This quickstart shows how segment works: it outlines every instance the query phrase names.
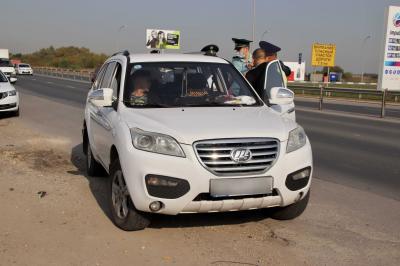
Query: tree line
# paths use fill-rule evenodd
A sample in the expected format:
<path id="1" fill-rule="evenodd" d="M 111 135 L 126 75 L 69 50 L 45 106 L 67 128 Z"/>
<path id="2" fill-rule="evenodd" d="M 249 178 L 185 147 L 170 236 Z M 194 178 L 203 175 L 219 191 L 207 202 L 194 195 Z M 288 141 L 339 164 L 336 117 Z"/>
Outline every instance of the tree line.
<path id="1" fill-rule="evenodd" d="M 103 53 L 99 54 L 91 52 L 88 48 L 82 47 L 76 47 L 72 46 L 56 48 L 52 46 L 47 48 L 43 48 L 38 51 L 34 52 L 30 54 L 22 54 L 20 53 L 11 55 L 11 59 L 16 59 L 20 60 L 24 63 L 28 63 L 33 66 L 56 67 L 60 68 L 79 69 L 91 69 L 95 68 L 103 63 L 108 57 L 107 55 Z"/>

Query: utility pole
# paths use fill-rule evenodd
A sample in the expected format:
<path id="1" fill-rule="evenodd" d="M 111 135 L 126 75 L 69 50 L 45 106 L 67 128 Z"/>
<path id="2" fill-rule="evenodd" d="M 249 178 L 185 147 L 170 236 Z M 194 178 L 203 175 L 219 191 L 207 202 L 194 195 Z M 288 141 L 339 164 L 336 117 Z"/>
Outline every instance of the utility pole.
<path id="1" fill-rule="evenodd" d="M 363 39 L 361 50 L 361 62 L 362 64 L 361 69 L 362 67 L 361 76 L 361 83 L 363 83 L 364 77 L 365 60 L 364 55 L 365 46 L 368 39 L 369 39 L 372 37 L 369 35 L 367 36 Z"/>

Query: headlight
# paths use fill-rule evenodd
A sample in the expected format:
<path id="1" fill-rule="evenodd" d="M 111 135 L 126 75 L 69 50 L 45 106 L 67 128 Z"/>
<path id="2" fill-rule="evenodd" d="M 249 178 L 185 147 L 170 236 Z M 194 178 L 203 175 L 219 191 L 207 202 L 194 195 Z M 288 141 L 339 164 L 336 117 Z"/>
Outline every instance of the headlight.
<path id="1" fill-rule="evenodd" d="M 16 90 L 12 90 L 14 91 L 8 91 L 8 96 L 16 96 L 16 92 L 17 94 Z"/>
<path id="2" fill-rule="evenodd" d="M 130 129 L 131 133 L 132 141 L 134 147 L 140 150 L 162 154 L 181 157 L 186 157 L 181 147 L 175 139 L 169 136 L 161 134 L 156 133 L 148 132 L 135 128 Z"/>
<path id="3" fill-rule="evenodd" d="M 286 152 L 289 153 L 298 149 L 302 147 L 306 144 L 306 134 L 304 130 L 301 126 L 298 126 L 298 127 L 290 132 L 289 135 Z"/>

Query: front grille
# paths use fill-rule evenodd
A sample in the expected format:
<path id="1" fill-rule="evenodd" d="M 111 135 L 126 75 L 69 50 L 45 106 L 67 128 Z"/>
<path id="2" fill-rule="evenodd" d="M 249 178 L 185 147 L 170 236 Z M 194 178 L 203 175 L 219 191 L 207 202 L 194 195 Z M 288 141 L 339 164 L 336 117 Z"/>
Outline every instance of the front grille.
<path id="1" fill-rule="evenodd" d="M 256 174 L 265 172 L 273 165 L 277 158 L 279 153 L 279 141 L 271 138 L 253 138 L 251 139 L 228 139 L 199 141 L 194 144 L 194 149 L 199 160 L 204 167 L 211 172 L 217 175 L 241 175 Z M 241 149 L 250 150 L 251 154 L 247 161 L 241 162 L 237 162 L 232 159 L 231 154 L 237 149 Z"/>

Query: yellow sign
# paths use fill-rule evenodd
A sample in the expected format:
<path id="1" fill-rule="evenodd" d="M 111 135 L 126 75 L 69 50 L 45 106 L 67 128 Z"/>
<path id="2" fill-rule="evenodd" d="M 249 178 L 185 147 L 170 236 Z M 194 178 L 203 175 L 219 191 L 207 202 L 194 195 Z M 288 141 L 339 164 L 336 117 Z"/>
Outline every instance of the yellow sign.
<path id="1" fill-rule="evenodd" d="M 333 67 L 335 64 L 336 44 L 324 44 L 314 43 L 312 47 L 312 66 L 320 66 Z"/>

